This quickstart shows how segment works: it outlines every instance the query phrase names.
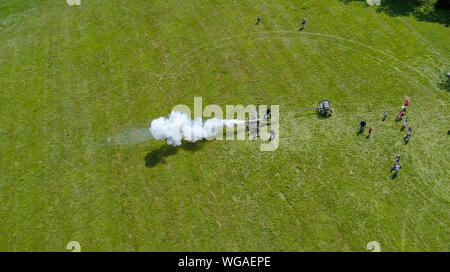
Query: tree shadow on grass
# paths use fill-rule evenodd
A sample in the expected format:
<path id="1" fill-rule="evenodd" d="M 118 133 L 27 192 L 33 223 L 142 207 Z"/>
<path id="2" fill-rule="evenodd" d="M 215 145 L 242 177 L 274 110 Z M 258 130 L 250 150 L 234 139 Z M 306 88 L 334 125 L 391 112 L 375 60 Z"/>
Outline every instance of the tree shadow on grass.
<path id="1" fill-rule="evenodd" d="M 443 9 L 434 7 L 433 5 L 425 6 L 421 7 L 421 3 L 416 1 L 396 0 L 382 0 L 380 6 L 376 6 L 377 12 L 381 12 L 393 17 L 402 16 L 406 16 L 413 15 L 417 20 L 429 22 L 442 24 L 446 26 L 450 26 L 450 10 Z M 366 2 L 366 0 L 337 0 L 342 3 L 347 4 L 353 2 Z"/>
<path id="2" fill-rule="evenodd" d="M 378 12 L 384 12 L 389 15 L 392 16 L 407 16 L 412 12 L 414 11 L 416 7 L 420 6 L 420 4 L 415 2 L 416 1 L 394 0 L 381 0 L 381 5 L 379 6 L 372 6 L 376 8 Z M 353 2 L 360 2 L 367 3 L 367 1 L 365 0 L 337 0 L 345 4 L 349 4 Z M 367 6 L 369 7 L 368 3 Z"/>
<path id="3" fill-rule="evenodd" d="M 450 92 L 450 79 L 449 77 L 447 78 L 443 81 L 438 84 L 438 86 L 439 88 L 447 91 L 448 92 Z"/>
<path id="4" fill-rule="evenodd" d="M 188 151 L 193 152 L 200 150 L 206 142 L 206 140 L 202 140 L 204 141 L 199 141 L 195 143 L 188 142 L 184 142 L 179 146 L 172 146 L 166 144 L 159 148 L 148 153 L 145 157 L 145 167 L 151 168 L 161 163 L 165 163 L 165 159 L 170 156 L 177 154 L 180 150 L 184 150 Z"/>

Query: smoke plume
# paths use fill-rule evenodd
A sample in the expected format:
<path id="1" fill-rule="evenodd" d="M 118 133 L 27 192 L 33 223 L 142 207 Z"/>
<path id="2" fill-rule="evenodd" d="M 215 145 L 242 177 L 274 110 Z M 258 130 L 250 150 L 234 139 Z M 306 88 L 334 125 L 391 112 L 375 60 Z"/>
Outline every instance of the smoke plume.
<path id="1" fill-rule="evenodd" d="M 162 117 L 153 120 L 149 129 L 154 139 L 161 140 L 167 140 L 167 144 L 175 146 L 181 145 L 183 139 L 190 142 L 195 142 L 203 139 L 212 140 L 219 133 L 223 133 L 223 126 L 232 127 L 238 124 L 243 124 L 245 121 L 233 119 L 229 120 L 215 118 L 209 119 L 203 122 L 201 118 L 199 118 L 192 120 L 187 114 L 182 112 L 172 111 L 168 118 Z"/>

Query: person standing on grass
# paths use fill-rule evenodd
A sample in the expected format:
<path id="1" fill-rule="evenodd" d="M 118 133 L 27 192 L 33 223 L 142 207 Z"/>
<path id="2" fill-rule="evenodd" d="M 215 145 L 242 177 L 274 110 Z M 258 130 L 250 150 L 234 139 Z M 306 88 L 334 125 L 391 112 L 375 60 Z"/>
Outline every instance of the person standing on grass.
<path id="1" fill-rule="evenodd" d="M 370 137 L 373 130 L 371 126 L 369 129 L 369 131 L 368 134 L 369 132 L 368 136 Z"/>
<path id="2" fill-rule="evenodd" d="M 388 112 L 389 111 L 385 111 L 383 121 L 387 118 Z"/>
<path id="3" fill-rule="evenodd" d="M 405 103 L 403 107 L 404 111 L 405 110 L 408 108 L 409 104 L 409 99 L 406 99 Z"/>
<path id="4" fill-rule="evenodd" d="M 400 163 L 400 155 L 397 155 L 391 169 L 391 172 L 395 169 L 396 165 Z"/>
<path id="5" fill-rule="evenodd" d="M 260 24 L 261 20 L 261 16 L 259 15 L 257 15 L 257 24 Z"/>
<path id="6" fill-rule="evenodd" d="M 408 123 L 408 118 L 409 117 L 405 118 L 403 125 L 404 125 L 404 128 L 406 128 Z"/>
<path id="7" fill-rule="evenodd" d="M 305 29 L 306 20 L 304 19 L 302 19 L 302 29 L 301 27 L 302 30 Z"/>
<path id="8" fill-rule="evenodd" d="M 363 132 L 366 125 L 366 123 L 363 119 L 360 123 L 360 132 Z"/>
<path id="9" fill-rule="evenodd" d="M 395 175 L 398 175 L 399 171 L 401 168 L 402 167 L 400 163 L 398 163 L 395 167 Z"/>
<path id="10" fill-rule="evenodd" d="M 405 138 L 406 143 L 408 143 L 412 133 L 412 128 L 410 127 L 409 126 L 407 134 Z"/>

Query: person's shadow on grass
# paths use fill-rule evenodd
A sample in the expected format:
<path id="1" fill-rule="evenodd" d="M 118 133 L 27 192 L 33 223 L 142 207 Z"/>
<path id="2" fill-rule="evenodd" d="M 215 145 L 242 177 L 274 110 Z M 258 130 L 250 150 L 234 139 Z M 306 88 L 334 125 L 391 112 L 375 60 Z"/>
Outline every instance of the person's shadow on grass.
<path id="1" fill-rule="evenodd" d="M 165 163 L 166 158 L 177 153 L 181 150 L 185 150 L 189 151 L 194 152 L 201 149 L 204 144 L 205 144 L 206 140 L 205 140 L 194 143 L 188 142 L 184 142 L 179 146 L 173 146 L 165 144 L 159 148 L 148 153 L 145 157 L 145 165 L 147 168 L 151 168 L 161 163 Z"/>
<path id="2" fill-rule="evenodd" d="M 390 170 L 391 176 L 390 177 L 393 181 L 398 175 L 399 174 L 395 172 L 393 173 L 391 172 L 395 171 L 395 166 L 392 166 Z"/>

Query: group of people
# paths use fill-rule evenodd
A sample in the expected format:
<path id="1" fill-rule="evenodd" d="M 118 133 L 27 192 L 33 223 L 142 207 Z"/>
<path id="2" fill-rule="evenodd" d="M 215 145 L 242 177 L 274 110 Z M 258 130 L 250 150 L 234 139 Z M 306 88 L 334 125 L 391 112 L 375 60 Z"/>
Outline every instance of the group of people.
<path id="1" fill-rule="evenodd" d="M 363 119 L 360 123 L 360 131 L 358 132 L 363 133 L 366 126 L 366 123 Z M 373 130 L 372 127 L 370 127 L 368 133 L 368 137 L 370 137 L 370 134 L 371 136 Z"/>
<path id="2" fill-rule="evenodd" d="M 397 115 L 396 121 L 401 121 L 406 114 L 406 111 L 409 106 L 409 99 L 407 99 L 402 107 L 402 109 Z M 395 161 L 391 169 L 391 172 L 395 171 L 394 175 L 396 176 L 401 168 L 402 167 L 400 163 L 400 155 L 396 156 Z M 412 132 L 412 128 L 408 127 L 407 133 L 404 139 L 406 143 L 408 143 L 411 137 Z M 363 133 L 365 128 L 367 124 L 363 119 L 360 123 L 360 128 L 359 133 Z M 404 128 L 405 130 L 408 125 L 409 121 L 408 117 L 406 117 L 403 122 L 403 126 L 402 131 Z M 382 120 L 385 121 L 388 115 L 388 111 L 384 111 L 384 116 Z M 371 126 L 369 129 L 369 133 L 367 137 L 371 136 L 373 130 Z"/>
<path id="3" fill-rule="evenodd" d="M 409 106 L 409 99 L 406 99 L 401 111 L 397 113 L 396 120 L 397 121 L 401 121 L 406 114 L 406 111 Z M 405 142 L 408 143 L 410 139 L 412 132 L 412 128 L 410 127 L 408 127 L 407 134 L 404 138 Z M 402 131 L 404 128 L 405 130 L 408 125 L 409 120 L 407 116 L 403 122 L 403 126 Z M 383 122 L 387 117 L 389 112 L 385 111 L 383 119 Z M 365 125 L 365 122 L 363 121 L 360 123 L 364 122 Z"/>
<path id="4" fill-rule="evenodd" d="M 409 99 L 406 99 L 406 100 L 403 107 L 402 105 L 402 109 L 397 115 L 397 121 L 401 121 L 404 116 L 405 116 L 407 108 L 409 107 Z M 408 130 L 406 135 L 404 138 L 405 142 L 408 143 L 410 139 L 412 132 L 412 128 L 408 126 Z M 409 120 L 408 117 L 406 117 L 403 123 L 403 129 L 407 129 L 406 128 L 408 125 Z"/>
<path id="5" fill-rule="evenodd" d="M 397 155 L 394 162 L 390 172 L 395 171 L 394 176 L 397 176 L 399 171 L 402 167 L 400 163 L 400 155 Z M 401 121 L 404 116 L 405 116 L 407 108 L 409 107 L 409 99 L 406 99 L 401 111 L 397 114 L 397 121 Z M 412 129 L 413 128 L 409 127 L 408 128 L 407 134 L 404 139 L 406 143 L 408 143 L 410 139 L 412 133 Z M 403 121 L 403 125 L 402 130 L 405 129 L 408 125 L 409 120 L 407 116 Z M 386 115 L 385 113 L 385 117 L 386 119 Z"/>

